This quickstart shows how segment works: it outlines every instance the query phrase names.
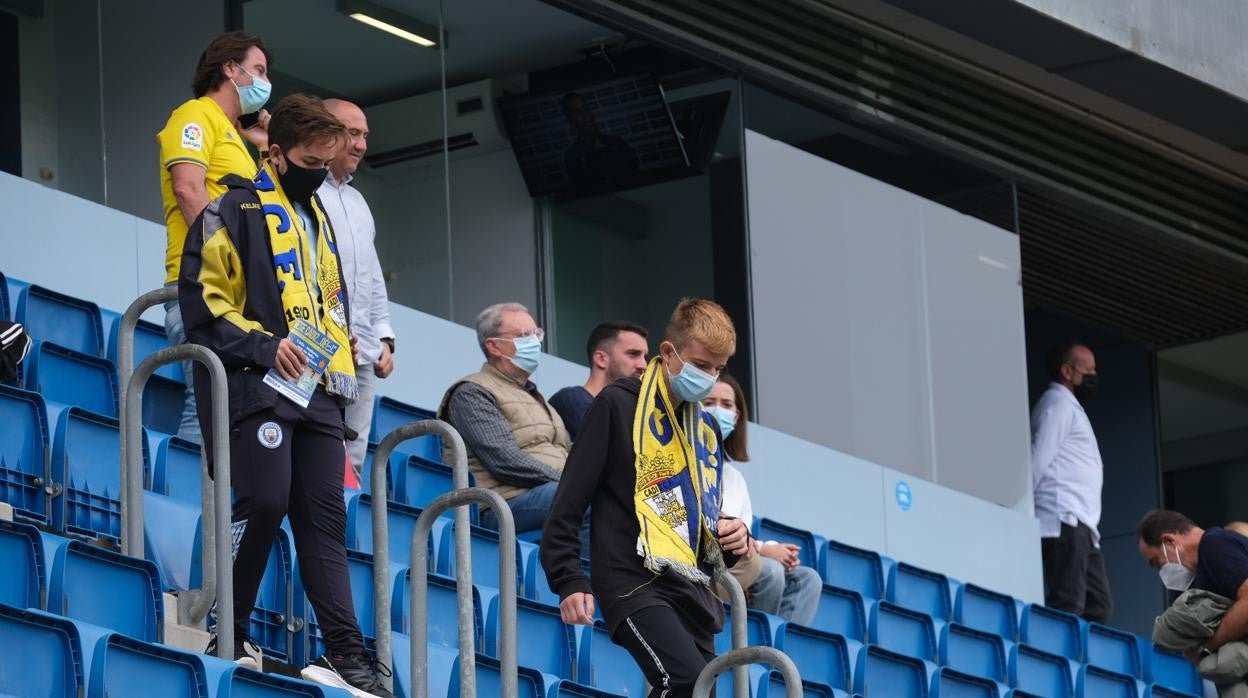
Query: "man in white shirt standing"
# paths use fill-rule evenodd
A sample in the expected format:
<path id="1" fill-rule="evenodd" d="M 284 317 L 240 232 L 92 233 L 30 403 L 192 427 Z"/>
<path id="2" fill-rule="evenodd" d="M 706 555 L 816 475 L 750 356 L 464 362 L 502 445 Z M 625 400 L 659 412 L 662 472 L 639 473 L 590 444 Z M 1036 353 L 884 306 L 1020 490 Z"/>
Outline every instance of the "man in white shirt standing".
<path id="1" fill-rule="evenodd" d="M 349 184 L 367 149 L 368 127 L 365 115 L 357 105 L 340 99 L 326 99 L 323 104 L 346 128 L 347 134 L 329 168 L 329 174 L 317 192 L 335 234 L 349 301 L 351 333 L 358 340 L 357 371 L 359 398 L 346 408 L 346 425 L 358 435 L 347 446 L 347 453 L 358 477 L 363 465 L 372 418 L 377 378 L 386 378 L 394 370 L 395 333 L 390 324 L 389 303 L 381 266 L 374 244 L 375 224 L 369 207 L 361 193 Z"/>
<path id="2" fill-rule="evenodd" d="M 1113 605 L 1097 530 L 1100 518 L 1103 466 L 1095 434 L 1080 402 L 1095 390 L 1098 379 L 1095 358 L 1088 346 L 1072 341 L 1058 346 L 1049 356 L 1048 369 L 1052 383 L 1032 410 L 1032 476 L 1035 510 L 1040 526 L 1047 606 L 1071 612 L 1091 621 L 1108 623 Z"/>

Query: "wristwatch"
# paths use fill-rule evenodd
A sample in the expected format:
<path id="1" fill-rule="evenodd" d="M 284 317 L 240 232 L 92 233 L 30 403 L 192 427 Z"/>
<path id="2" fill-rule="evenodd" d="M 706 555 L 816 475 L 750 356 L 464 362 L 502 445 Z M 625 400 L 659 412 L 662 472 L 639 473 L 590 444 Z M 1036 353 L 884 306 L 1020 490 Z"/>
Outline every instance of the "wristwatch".
<path id="1" fill-rule="evenodd" d="M 396 353 L 395 344 L 394 338 L 383 338 L 379 340 L 388 346 L 392 354 Z"/>
<path id="2" fill-rule="evenodd" d="M 1213 651 L 1202 645 L 1199 651 L 1199 657 L 1203 659 L 1205 657 L 1212 655 Z"/>

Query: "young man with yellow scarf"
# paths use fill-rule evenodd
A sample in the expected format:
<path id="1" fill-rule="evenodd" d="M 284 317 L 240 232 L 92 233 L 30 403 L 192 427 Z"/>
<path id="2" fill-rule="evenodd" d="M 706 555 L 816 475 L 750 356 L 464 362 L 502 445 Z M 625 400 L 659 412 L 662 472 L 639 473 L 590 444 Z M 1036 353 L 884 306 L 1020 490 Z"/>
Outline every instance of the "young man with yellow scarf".
<path id="1" fill-rule="evenodd" d="M 326 654 L 302 671 L 305 679 L 346 689 L 354 696 L 393 698 L 381 682 L 375 661 L 365 654 L 351 596 L 345 545 L 345 510 L 341 485 L 345 460 L 343 408 L 357 397 L 347 299 L 333 235 L 316 192 L 346 130 L 315 97 L 298 94 L 285 97 L 273 112 L 269 127 L 268 159 L 253 181 L 233 175 L 222 180 L 229 190 L 210 204 L 190 228 L 184 247 L 179 280 L 179 301 L 189 341 L 212 348 L 225 366 L 229 385 L 232 481 L 236 498 L 233 513 L 235 659 L 245 663 L 249 621 L 273 541 L 283 517 L 289 515 L 303 581 L 327 646 Z M 297 380 L 308 360 L 287 334 L 303 320 L 338 344 L 307 406 L 302 408 L 263 382 L 271 368 L 288 380 Z M 198 413 L 204 435 L 211 433 L 211 398 L 205 369 L 196 365 Z"/>
<path id="2" fill-rule="evenodd" d="M 690 697 L 696 678 L 714 654 L 714 635 L 723 628 L 724 611 L 709 582 L 716 569 L 750 552 L 748 525 L 740 520 L 720 518 L 720 484 L 724 449 L 716 421 L 700 406 L 735 349 L 735 329 L 723 308 L 709 300 L 685 299 L 675 309 L 658 352 L 641 377 L 624 378 L 604 388 L 592 404 L 568 458 L 541 537 L 541 560 L 551 587 L 560 597 L 563 622 L 592 625 L 596 600 L 615 643 L 629 650 L 651 685 L 651 698 Z M 579 530 L 586 509 L 591 513 L 590 557 L 592 581 L 582 572 Z"/>

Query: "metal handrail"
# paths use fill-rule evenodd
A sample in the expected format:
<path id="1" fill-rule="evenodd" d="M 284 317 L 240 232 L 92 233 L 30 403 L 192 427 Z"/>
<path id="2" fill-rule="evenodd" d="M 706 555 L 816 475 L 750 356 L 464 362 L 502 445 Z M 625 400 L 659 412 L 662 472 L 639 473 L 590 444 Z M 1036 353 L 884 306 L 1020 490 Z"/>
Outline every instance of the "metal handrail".
<path id="1" fill-rule="evenodd" d="M 802 698 L 803 692 L 800 675 L 793 661 L 783 652 L 772 647 L 759 646 L 755 647 L 736 648 L 711 660 L 699 675 L 692 693 L 693 698 L 709 698 L 719 675 L 729 667 L 742 667 L 756 663 L 768 663 L 778 668 L 783 677 L 786 691 L 786 698 Z"/>
<path id="2" fill-rule="evenodd" d="M 134 333 L 139 317 L 149 308 L 177 297 L 174 288 L 162 288 L 142 295 L 132 303 L 123 315 L 119 329 L 118 356 L 122 438 L 120 442 L 122 549 L 125 554 L 142 557 L 146 548 L 143 524 L 142 403 L 144 388 L 156 369 L 161 366 L 189 360 L 203 363 L 209 371 L 213 409 L 213 439 L 216 467 L 215 478 L 208 478 L 206 460 L 201 455 L 202 533 L 202 590 L 187 590 L 179 598 L 179 623 L 196 623 L 203 619 L 216 600 L 220 616 L 231 620 L 218 624 L 218 657 L 233 659 L 233 580 L 231 539 L 228 525 L 231 519 L 228 388 L 224 367 L 216 355 L 203 346 L 186 344 L 164 349 L 146 358 L 137 368 L 133 368 Z"/>
<path id="3" fill-rule="evenodd" d="M 428 624 L 415 622 L 415 614 L 423 612 L 428 617 L 428 536 L 437 517 L 448 508 L 453 507 L 466 511 L 466 506 L 472 503 L 484 504 L 494 509 L 498 521 L 500 545 L 500 603 L 499 654 L 501 674 L 500 695 L 508 698 L 518 695 L 518 671 L 516 603 L 517 590 L 515 526 L 511 512 L 503 497 L 493 490 L 474 487 L 454 490 L 439 496 L 424 509 L 418 519 L 411 543 L 412 551 L 410 602 L 414 618 L 410 642 L 411 680 L 411 695 L 415 698 L 427 698 L 427 648 Z M 474 626 L 472 602 L 465 605 L 461 603 L 458 610 L 460 638 L 460 696 L 476 698 L 475 643 L 471 630 Z M 471 589 L 471 555 L 467 545 L 457 540 L 457 590 Z"/>
<path id="4" fill-rule="evenodd" d="M 748 628 L 747 621 L 748 609 L 743 590 L 738 580 L 724 568 L 717 573 L 717 582 L 726 589 L 730 598 L 731 630 L 731 638 L 733 650 L 745 649 L 748 645 Z M 744 663 L 734 666 L 734 698 L 750 698 L 748 669 Z"/>
<path id="5" fill-rule="evenodd" d="M 373 457 L 370 486 L 372 515 L 375 601 L 374 606 L 374 626 L 377 630 L 377 657 L 380 662 L 393 666 L 393 650 L 390 635 L 382 630 L 391 627 L 391 597 L 389 593 L 389 558 L 387 482 L 390 456 L 399 443 L 419 436 L 438 435 L 447 446 L 452 460 L 454 492 L 470 492 L 466 450 L 461 436 L 451 425 L 439 420 L 425 420 L 401 426 L 384 436 Z M 497 499 L 484 502 L 498 509 L 500 536 L 500 557 L 511 562 L 503 561 L 501 598 L 502 608 L 502 650 L 504 685 L 516 686 L 515 637 L 515 546 L 514 523 L 510 510 L 496 494 Z M 461 648 L 475 648 L 471 570 L 471 548 L 469 514 L 467 506 L 456 505 L 454 532 L 456 545 L 457 599 L 460 616 L 459 631 Z M 422 535 L 418 534 L 423 563 L 420 567 L 421 583 L 412 582 L 413 591 L 419 586 L 422 595 L 426 594 L 428 529 Z M 461 660 L 461 675 L 475 687 L 475 656 L 469 651 L 468 661 Z M 418 643 L 423 654 L 426 650 L 424 642 L 416 643 L 416 628 L 427 638 L 427 626 L 414 620 L 412 644 L 414 653 Z M 436 505 L 441 507 L 430 521 L 452 504 L 440 504 L 448 495 L 443 495 L 428 506 L 417 521 L 418 529 L 427 512 Z M 423 696 L 426 689 L 423 660 L 420 666 L 422 679 L 414 682 L 416 695 Z M 511 669 L 508 673 L 507 647 L 511 647 Z M 426 605 L 417 606 L 413 600 L 413 613 Z M 417 569 L 414 553 L 412 569 Z M 413 666 L 413 677 L 419 670 Z"/>

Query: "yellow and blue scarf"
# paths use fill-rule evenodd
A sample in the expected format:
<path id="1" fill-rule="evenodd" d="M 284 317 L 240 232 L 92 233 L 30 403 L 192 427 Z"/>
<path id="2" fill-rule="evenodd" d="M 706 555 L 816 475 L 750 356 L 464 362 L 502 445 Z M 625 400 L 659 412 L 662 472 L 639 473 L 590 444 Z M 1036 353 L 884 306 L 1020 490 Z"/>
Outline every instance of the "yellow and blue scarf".
<path id="1" fill-rule="evenodd" d="M 721 505 L 720 488 L 722 465 L 719 441 L 710 417 L 697 402 L 686 402 L 677 412 L 662 373 L 665 369 L 660 358 L 655 356 L 643 374 L 633 427 L 636 475 L 634 502 L 640 526 L 638 549 L 646 568 L 657 574 L 670 567 L 690 579 L 709 585 L 709 577 L 698 568 L 697 552 L 702 551 L 704 560 L 717 567 L 723 563 L 715 529 Z"/>
<path id="2" fill-rule="evenodd" d="M 308 214 L 314 218 L 319 232 L 316 238 L 315 266 L 308 259 L 308 236 L 301 219 L 280 185 L 280 180 L 266 162 L 254 181 L 268 230 L 277 282 L 288 327 L 292 327 L 301 319 L 314 325 L 337 344 L 338 348 L 331 358 L 324 377 L 327 392 L 353 402 L 359 395 L 350 343 L 345 291 L 342 282 L 335 240 L 328 220 L 315 196 Z M 303 271 L 315 267 L 317 279 L 310 279 Z"/>

